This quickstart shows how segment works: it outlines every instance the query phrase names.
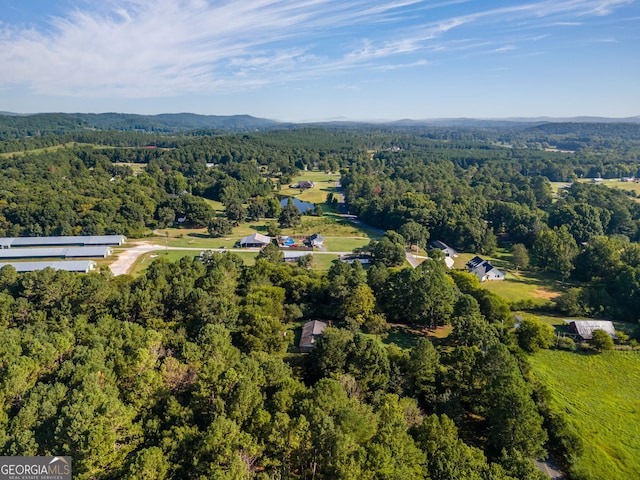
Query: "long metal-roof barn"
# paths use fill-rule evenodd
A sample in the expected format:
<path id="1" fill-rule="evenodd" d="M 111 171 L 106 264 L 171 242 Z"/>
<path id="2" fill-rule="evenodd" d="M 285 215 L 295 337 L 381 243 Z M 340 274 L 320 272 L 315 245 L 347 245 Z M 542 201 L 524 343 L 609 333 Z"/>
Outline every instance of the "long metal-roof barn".
<path id="1" fill-rule="evenodd" d="M 22 247 L 37 247 L 76 246 L 80 247 L 89 246 L 119 246 L 126 242 L 126 237 L 122 235 L 105 235 L 101 236 L 59 236 L 37 237 L 10 237 L 0 238 L 0 248 L 4 249 Z"/>
<path id="2" fill-rule="evenodd" d="M 52 268 L 55 270 L 63 270 L 71 272 L 87 273 L 96 268 L 96 261 L 86 260 L 78 260 L 76 261 L 63 261 L 41 262 L 0 262 L 0 269 L 6 266 L 10 265 L 14 267 L 18 273 L 30 272 L 40 270 L 47 268 Z"/>
<path id="3" fill-rule="evenodd" d="M 564 320 L 564 323 L 567 324 L 571 332 L 585 340 L 591 340 L 593 336 L 593 332 L 596 330 L 602 330 L 609 334 L 613 339 L 617 339 L 614 326 L 611 321 L 595 320 Z"/>
<path id="4" fill-rule="evenodd" d="M 95 247 L 78 247 L 56 248 L 29 248 L 7 249 L 0 249 L 0 259 L 19 259 L 42 258 L 105 258 L 112 254 L 112 248 L 107 246 L 97 246 Z"/>

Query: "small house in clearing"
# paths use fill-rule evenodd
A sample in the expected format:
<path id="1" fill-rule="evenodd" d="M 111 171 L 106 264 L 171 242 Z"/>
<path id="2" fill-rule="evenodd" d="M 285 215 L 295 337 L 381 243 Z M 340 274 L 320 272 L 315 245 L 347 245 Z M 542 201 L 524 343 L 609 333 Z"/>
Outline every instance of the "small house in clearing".
<path id="1" fill-rule="evenodd" d="M 271 237 L 263 235 L 258 233 L 254 233 L 254 234 L 244 237 L 240 240 L 239 244 L 241 248 L 260 248 L 265 246 L 271 243 Z"/>
<path id="2" fill-rule="evenodd" d="M 494 267 L 489 261 L 485 260 L 478 256 L 476 256 L 468 262 L 466 266 L 469 272 L 477 276 L 481 282 L 488 281 L 501 280 L 505 280 L 505 273 Z"/>
<path id="3" fill-rule="evenodd" d="M 308 237 L 307 243 L 312 247 L 319 248 L 323 246 L 324 244 L 324 237 L 316 233 L 315 233 Z"/>
<path id="4" fill-rule="evenodd" d="M 294 187 L 302 190 L 307 189 L 314 188 L 315 185 L 314 182 L 307 180 L 300 180 L 296 186 Z"/>
<path id="5" fill-rule="evenodd" d="M 596 330 L 604 330 L 612 339 L 616 340 L 617 338 L 614 327 L 611 321 L 595 320 L 564 320 L 564 323 L 568 325 L 570 332 L 583 340 L 591 340 L 593 336 L 593 332 Z"/>
<path id="6" fill-rule="evenodd" d="M 300 352 L 308 352 L 312 350 L 318 338 L 322 335 L 324 331 L 327 327 L 327 323 L 318 320 L 314 320 L 308 322 L 304 324 L 299 344 Z"/>

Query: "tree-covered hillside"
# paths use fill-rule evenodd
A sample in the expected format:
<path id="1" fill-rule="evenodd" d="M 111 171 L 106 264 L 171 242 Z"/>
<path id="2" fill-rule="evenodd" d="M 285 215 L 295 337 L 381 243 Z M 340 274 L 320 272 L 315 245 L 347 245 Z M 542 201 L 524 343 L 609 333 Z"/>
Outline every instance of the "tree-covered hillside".
<path id="1" fill-rule="evenodd" d="M 531 379 L 525 352 L 553 345 L 549 329 L 527 316 L 515 334 L 512 310 L 536 308 L 532 302 L 510 303 L 466 272 L 447 270 L 438 251 L 428 250 L 429 257 L 418 268 L 406 268 L 406 248 L 440 239 L 463 253 L 488 255 L 510 251 L 516 266 L 562 286 L 563 295 L 544 305 L 556 313 L 613 318 L 636 323 L 640 282 L 640 208 L 635 191 L 581 181 L 582 177 L 640 177 L 640 150 L 626 125 L 608 130 L 606 146 L 558 153 L 536 143 L 554 141 L 558 130 L 484 129 L 367 126 L 362 128 L 330 126 L 211 135 L 203 131 L 171 135 L 133 131 L 93 130 L 4 141 L 0 162 L 0 237 L 116 233 L 140 238 L 160 228 L 198 227 L 200 237 L 226 237 L 232 229 L 259 223 L 265 231 L 296 227 L 301 215 L 290 202 L 280 203 L 295 176 L 323 172 L 332 187 L 310 214 L 329 219 L 346 210 L 378 235 L 357 251 L 372 262 L 366 272 L 359 263 L 336 262 L 322 272 L 286 264 L 274 244 L 263 250 L 251 266 L 231 253 L 213 253 L 172 263 L 161 257 L 137 277 L 43 271 L 18 275 L 12 267 L 0 269 L 0 455 L 70 454 L 78 478 L 301 478 L 540 479 L 531 459 L 552 450 L 570 473 L 580 441 L 563 414 L 549 410 L 544 390 Z M 321 319 L 331 324 L 309 355 L 300 354 L 293 343 L 303 321 Z M 392 324 L 411 339 L 405 343 L 386 336 Z M 555 192 L 550 181 L 568 182 Z M 573 342 L 556 342 L 557 347 L 570 349 Z"/>
<path id="2" fill-rule="evenodd" d="M 384 328 L 384 313 L 377 321 L 372 317 L 375 299 L 385 299 L 358 265 L 337 264 L 327 275 L 263 260 L 245 268 L 236 256 L 213 253 L 205 262 L 185 259 L 175 264 L 158 260 L 138 279 L 91 274 L 83 276 L 50 270 L 19 275 L 10 266 L 0 270 L 0 295 L 2 303 L 0 361 L 0 453 L 7 455 L 72 455 L 76 478 L 381 478 L 540 479 L 529 459 L 539 453 L 547 437 L 540 414 L 507 338 L 501 342 L 497 328 L 482 315 L 474 298 L 459 292 L 451 282 L 442 284 L 452 295 L 441 300 L 455 326 L 449 347 L 440 349 L 424 337 L 409 351 L 383 343 L 372 333 Z M 293 339 L 292 320 L 320 317 L 334 321 L 309 356 L 285 354 Z M 387 282 L 415 289 L 434 277 L 432 268 L 406 271 Z M 429 311 L 423 311 L 411 321 L 429 322 Z M 368 311 L 362 309 L 366 295 L 373 299 Z M 468 323 L 474 324 L 474 334 L 467 330 Z"/>

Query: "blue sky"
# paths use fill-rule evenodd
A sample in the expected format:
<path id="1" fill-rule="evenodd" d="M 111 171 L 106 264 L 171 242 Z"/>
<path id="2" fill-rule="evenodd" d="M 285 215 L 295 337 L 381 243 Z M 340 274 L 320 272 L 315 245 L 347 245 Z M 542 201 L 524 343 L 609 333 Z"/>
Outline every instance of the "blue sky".
<path id="1" fill-rule="evenodd" d="M 0 0 L 0 110 L 27 113 L 48 111 L 149 113 L 182 112 L 225 115 L 244 114 L 289 121 L 329 119 L 412 119 L 464 117 L 486 118 L 593 115 L 619 117 L 640 115 L 640 0 L 545 0 L 539 1 L 415 0 Z"/>

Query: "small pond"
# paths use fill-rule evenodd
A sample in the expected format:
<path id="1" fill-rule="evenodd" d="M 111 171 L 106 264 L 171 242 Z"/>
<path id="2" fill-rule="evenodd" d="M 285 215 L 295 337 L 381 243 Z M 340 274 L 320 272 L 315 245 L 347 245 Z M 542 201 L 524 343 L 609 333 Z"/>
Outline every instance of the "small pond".
<path id="1" fill-rule="evenodd" d="M 284 208 L 288 202 L 289 198 L 291 198 L 294 204 L 298 209 L 303 214 L 315 208 L 315 206 L 313 203 L 307 202 L 302 201 L 294 197 L 281 198 L 280 205 Z"/>

